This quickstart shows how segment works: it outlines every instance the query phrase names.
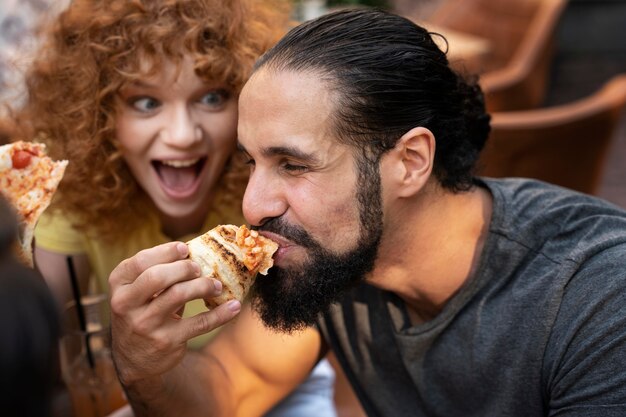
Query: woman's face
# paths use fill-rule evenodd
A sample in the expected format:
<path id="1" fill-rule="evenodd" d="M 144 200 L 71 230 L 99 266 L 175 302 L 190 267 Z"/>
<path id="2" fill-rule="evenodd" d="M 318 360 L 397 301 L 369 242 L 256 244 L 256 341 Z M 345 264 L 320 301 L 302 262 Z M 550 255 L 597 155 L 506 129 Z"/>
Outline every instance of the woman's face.
<path id="1" fill-rule="evenodd" d="M 194 73 L 192 60 L 186 59 L 179 65 L 166 61 L 161 72 L 132 83 L 120 90 L 121 103 L 118 110 L 116 133 L 124 158 L 137 181 L 165 217 L 176 219 L 195 215 L 203 218 L 208 211 L 212 193 L 228 159 L 235 147 L 237 116 L 237 100 L 233 93 L 220 84 L 206 84 Z"/>

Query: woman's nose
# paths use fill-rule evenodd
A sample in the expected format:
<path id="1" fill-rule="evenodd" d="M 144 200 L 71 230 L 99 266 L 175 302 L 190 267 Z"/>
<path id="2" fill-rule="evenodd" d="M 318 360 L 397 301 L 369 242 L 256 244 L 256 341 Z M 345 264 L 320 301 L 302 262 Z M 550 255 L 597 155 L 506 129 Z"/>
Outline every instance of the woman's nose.
<path id="1" fill-rule="evenodd" d="M 287 211 L 288 204 L 279 181 L 274 179 L 268 174 L 256 168 L 255 171 L 251 174 L 243 199 L 242 207 L 244 216 L 249 223 L 254 226 L 260 226 L 270 219 L 279 217 Z"/>
<path id="2" fill-rule="evenodd" d="M 186 106 L 180 105 L 169 109 L 170 116 L 166 120 L 162 132 L 162 140 L 170 146 L 183 148 L 188 147 L 202 140 L 203 131 L 199 123 L 196 122 L 192 113 Z"/>

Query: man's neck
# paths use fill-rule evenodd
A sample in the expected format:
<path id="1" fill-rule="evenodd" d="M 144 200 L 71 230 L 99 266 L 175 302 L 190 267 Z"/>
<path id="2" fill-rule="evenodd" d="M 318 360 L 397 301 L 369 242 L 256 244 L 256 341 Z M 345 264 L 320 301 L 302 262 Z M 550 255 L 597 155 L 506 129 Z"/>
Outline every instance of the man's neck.
<path id="1" fill-rule="evenodd" d="M 414 201 L 402 201 L 387 214 L 385 234 L 382 239 L 376 266 L 367 283 L 395 293 L 405 301 L 415 323 L 427 321 L 435 317 L 443 308 L 446 303 L 474 273 L 477 267 L 487 233 L 491 216 L 492 200 L 491 194 L 483 188 L 475 187 L 471 191 L 455 194 L 438 189 L 428 191 Z"/>

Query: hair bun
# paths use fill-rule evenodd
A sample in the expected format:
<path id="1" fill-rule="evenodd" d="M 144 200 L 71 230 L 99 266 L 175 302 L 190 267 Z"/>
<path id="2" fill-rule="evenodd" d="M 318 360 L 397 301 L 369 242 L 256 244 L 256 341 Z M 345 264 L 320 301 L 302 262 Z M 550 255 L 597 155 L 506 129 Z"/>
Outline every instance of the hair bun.
<path id="1" fill-rule="evenodd" d="M 484 94 L 478 83 L 478 78 L 475 76 L 468 80 L 457 74 L 458 80 L 457 84 L 462 106 L 462 111 L 467 131 L 468 138 L 475 147 L 478 152 L 482 150 L 488 137 L 490 130 L 490 116 L 486 111 Z"/>

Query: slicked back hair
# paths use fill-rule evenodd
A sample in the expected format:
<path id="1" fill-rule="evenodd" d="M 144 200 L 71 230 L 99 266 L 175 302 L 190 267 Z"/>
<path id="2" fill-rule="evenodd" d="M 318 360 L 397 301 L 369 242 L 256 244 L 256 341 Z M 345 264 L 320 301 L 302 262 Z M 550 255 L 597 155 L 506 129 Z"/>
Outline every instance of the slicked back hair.
<path id="1" fill-rule="evenodd" d="M 431 33 L 407 19 L 384 11 L 373 9 L 350 9 L 331 13 L 304 23 L 293 29 L 279 42 L 257 61 L 254 71 L 263 68 L 274 71 L 289 71 L 313 73 L 335 93 L 333 127 L 340 140 L 358 147 L 377 160 L 387 151 L 393 148 L 402 135 L 415 127 L 422 126 L 432 131 L 436 140 L 434 173 L 442 186 L 453 191 L 467 190 L 472 186 L 474 166 L 489 133 L 489 116 L 486 112 L 482 92 L 476 84 L 468 82 L 450 68 L 446 55 L 433 41 Z"/>

